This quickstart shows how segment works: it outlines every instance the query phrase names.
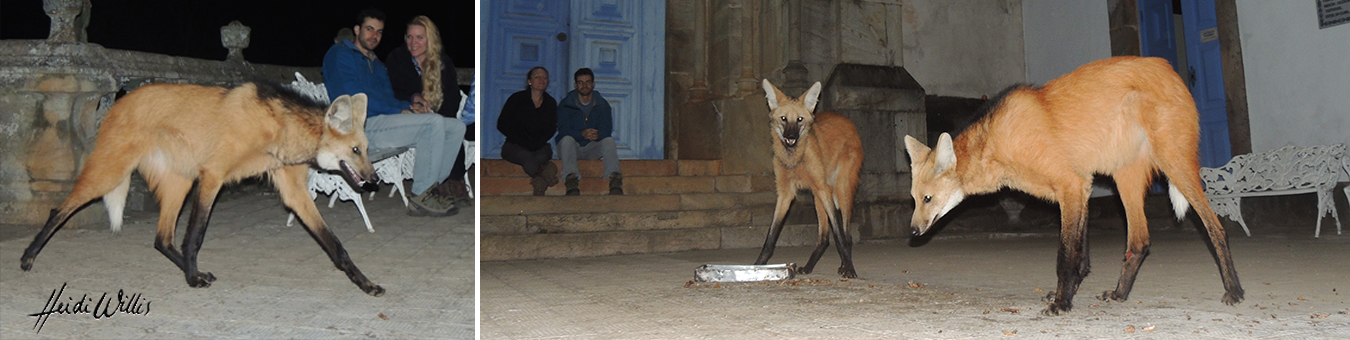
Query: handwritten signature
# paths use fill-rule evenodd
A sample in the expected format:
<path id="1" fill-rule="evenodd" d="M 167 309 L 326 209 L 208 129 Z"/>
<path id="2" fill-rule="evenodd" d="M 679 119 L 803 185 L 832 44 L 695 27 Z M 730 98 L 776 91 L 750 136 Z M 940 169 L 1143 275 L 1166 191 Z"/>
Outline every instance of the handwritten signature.
<path id="1" fill-rule="evenodd" d="M 33 327 L 39 333 L 49 317 L 53 314 L 69 315 L 80 314 L 91 314 L 95 319 L 110 318 L 119 313 L 138 315 L 147 315 L 150 311 L 151 301 L 142 298 L 141 294 L 126 295 L 122 289 L 118 291 L 115 300 L 110 298 L 106 292 L 95 300 L 86 294 L 77 300 L 72 297 L 65 297 L 69 302 L 60 301 L 68 284 L 64 283 L 59 290 L 54 290 L 41 312 L 31 314 L 27 316 L 38 318 Z"/>

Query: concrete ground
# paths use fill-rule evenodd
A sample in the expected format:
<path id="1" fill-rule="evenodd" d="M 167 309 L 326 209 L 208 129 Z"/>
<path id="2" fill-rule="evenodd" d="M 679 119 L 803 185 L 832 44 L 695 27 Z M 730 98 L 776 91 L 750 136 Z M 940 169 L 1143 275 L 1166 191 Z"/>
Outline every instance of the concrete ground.
<path id="1" fill-rule="evenodd" d="M 38 256 L 30 273 L 19 270 L 19 259 L 38 229 L 9 230 L 0 245 L 0 339 L 52 338 L 57 339 L 94 338 L 100 339 L 161 338 L 168 339 L 221 338 L 474 338 L 475 313 L 475 272 L 474 223 L 472 207 L 465 207 L 461 215 L 445 218 L 407 217 L 400 199 L 386 197 L 387 191 L 365 203 L 376 232 L 368 233 L 352 202 L 340 202 L 328 209 L 326 196 L 318 196 L 319 210 L 365 275 L 388 291 L 381 297 L 367 296 L 341 273 L 301 225 L 285 227 L 287 215 L 275 194 L 267 190 L 244 191 L 219 198 L 198 259 L 201 270 L 213 273 L 218 279 L 209 288 L 190 288 L 180 271 L 152 246 L 157 213 L 130 213 L 121 232 L 115 235 L 104 226 L 61 229 Z M 49 315 L 39 333 L 34 316 L 64 284 L 61 302 L 72 305 L 87 295 L 86 305 L 95 305 L 106 292 L 110 301 L 123 291 L 128 306 L 141 307 L 142 314 L 118 313 L 110 317 L 87 314 Z M 179 244 L 189 214 L 184 212 L 179 223 Z M 131 295 L 140 294 L 133 304 Z"/>
<path id="2" fill-rule="evenodd" d="M 1090 239 L 1094 272 L 1083 281 L 1073 310 L 1062 316 L 1041 316 L 1046 305 L 1041 299 L 1055 287 L 1055 261 L 1058 239 L 1055 234 L 946 233 L 917 248 L 904 241 L 875 241 L 855 245 L 854 258 L 860 279 L 842 280 L 836 273 L 838 254 L 831 248 L 814 273 L 786 282 L 716 284 L 692 283 L 694 269 L 703 264 L 750 264 L 757 256 L 758 248 L 535 261 L 484 262 L 481 266 L 481 333 L 483 339 L 657 339 L 682 338 L 753 339 L 782 338 L 819 339 L 954 339 L 1033 338 L 1056 339 L 1110 338 L 1203 339 L 1350 339 L 1350 232 L 1338 236 L 1329 220 L 1321 239 L 1312 239 L 1310 227 L 1248 237 L 1230 228 L 1230 244 L 1247 300 L 1234 307 L 1219 302 L 1223 290 L 1217 267 L 1202 237 L 1191 226 L 1154 232 L 1151 252 L 1126 303 L 1103 302 L 1096 297 L 1115 287 L 1124 248 L 1124 232 L 1118 227 L 1093 225 Z M 812 247 L 779 248 L 771 263 L 804 263 Z"/>

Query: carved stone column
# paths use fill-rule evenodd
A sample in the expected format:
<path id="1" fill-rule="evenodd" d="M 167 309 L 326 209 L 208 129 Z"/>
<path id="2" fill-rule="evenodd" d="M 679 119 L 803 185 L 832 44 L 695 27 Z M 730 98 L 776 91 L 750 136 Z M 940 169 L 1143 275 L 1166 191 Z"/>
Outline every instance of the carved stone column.
<path id="1" fill-rule="evenodd" d="M 87 42 L 87 37 L 85 30 L 88 24 L 88 20 L 91 4 L 88 0 L 43 0 L 43 9 L 50 18 L 49 41 L 70 43 Z"/>
<path id="2" fill-rule="evenodd" d="M 222 26 L 220 30 L 221 34 L 221 41 L 224 47 L 229 50 L 226 61 L 245 61 L 241 51 L 249 46 L 251 29 L 236 20 L 225 26 Z"/>

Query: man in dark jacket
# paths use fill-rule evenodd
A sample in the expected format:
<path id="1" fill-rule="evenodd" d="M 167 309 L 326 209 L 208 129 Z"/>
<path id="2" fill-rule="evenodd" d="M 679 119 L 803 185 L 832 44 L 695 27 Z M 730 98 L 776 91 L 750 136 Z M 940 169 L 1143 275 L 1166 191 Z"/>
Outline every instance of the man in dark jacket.
<path id="1" fill-rule="evenodd" d="M 610 179 L 609 191 L 610 195 L 622 195 L 622 181 L 616 144 L 612 135 L 612 108 L 599 92 L 594 91 L 595 84 L 593 72 L 588 68 L 582 68 L 574 73 L 575 89 L 567 94 L 559 104 L 557 124 L 558 130 L 557 143 L 567 190 L 565 195 L 580 195 L 577 159 L 604 159 L 604 175 Z"/>

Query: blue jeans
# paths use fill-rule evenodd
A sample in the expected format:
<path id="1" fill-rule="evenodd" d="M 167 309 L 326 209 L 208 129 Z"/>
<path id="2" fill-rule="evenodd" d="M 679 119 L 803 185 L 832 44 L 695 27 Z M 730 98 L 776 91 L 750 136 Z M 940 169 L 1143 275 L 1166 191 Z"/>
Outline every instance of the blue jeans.
<path id="1" fill-rule="evenodd" d="M 583 147 L 571 136 L 564 136 L 558 143 L 559 155 L 562 165 L 562 174 L 564 179 L 569 174 L 579 174 L 577 159 L 591 159 L 602 158 L 604 165 L 604 176 L 608 177 L 614 173 L 619 173 L 620 169 L 616 143 L 611 136 L 597 141 L 592 141 Z"/>
<path id="2" fill-rule="evenodd" d="M 466 126 L 463 122 L 457 119 L 443 117 L 437 114 L 387 114 L 369 118 L 365 123 L 365 130 L 370 148 L 393 148 L 407 146 L 415 149 L 413 185 L 410 192 L 419 195 L 436 184 L 447 178 L 453 168 L 462 145 Z"/>

